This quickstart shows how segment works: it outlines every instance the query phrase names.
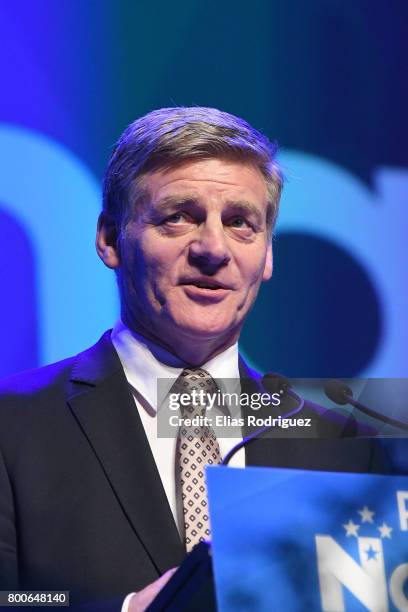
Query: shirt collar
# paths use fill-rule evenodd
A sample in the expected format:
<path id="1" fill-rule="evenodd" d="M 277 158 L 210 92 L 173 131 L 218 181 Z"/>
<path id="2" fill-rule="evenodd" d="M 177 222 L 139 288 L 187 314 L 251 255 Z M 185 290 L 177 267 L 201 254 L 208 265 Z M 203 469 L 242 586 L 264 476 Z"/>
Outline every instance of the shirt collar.
<path id="1" fill-rule="evenodd" d="M 119 320 L 114 327 L 111 334 L 111 338 L 125 372 L 126 377 L 129 383 L 138 394 L 147 401 L 150 407 L 155 411 L 157 410 L 157 379 L 162 379 L 163 385 L 162 392 L 167 393 L 186 365 L 182 361 L 162 347 L 128 328 Z M 236 391 L 236 386 L 239 379 L 238 354 L 238 343 L 236 343 L 201 366 L 217 381 L 223 392 L 231 392 Z"/>

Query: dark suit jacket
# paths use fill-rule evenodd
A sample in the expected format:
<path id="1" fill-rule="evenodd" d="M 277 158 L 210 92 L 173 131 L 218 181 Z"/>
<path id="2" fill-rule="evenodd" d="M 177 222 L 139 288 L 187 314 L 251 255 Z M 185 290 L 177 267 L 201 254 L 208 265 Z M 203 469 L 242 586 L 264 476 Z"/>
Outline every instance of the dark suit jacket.
<path id="1" fill-rule="evenodd" d="M 0 404 L 0 587 L 71 590 L 71 597 L 78 601 L 118 597 L 142 588 L 168 569 L 181 563 L 184 551 L 148 442 L 121 365 L 107 332 L 95 346 L 73 358 L 10 379 L 1 385 Z M 338 471 L 384 471 L 376 447 L 368 440 L 358 440 L 352 437 L 338 438 L 345 433 L 352 436 L 355 428 L 349 421 L 334 419 L 310 404 L 305 406 L 301 416 L 315 416 L 323 431 L 330 434 L 323 439 L 286 439 L 260 440 L 250 444 L 246 451 L 247 464 Z M 258 382 L 242 361 L 241 376 L 256 390 Z"/>

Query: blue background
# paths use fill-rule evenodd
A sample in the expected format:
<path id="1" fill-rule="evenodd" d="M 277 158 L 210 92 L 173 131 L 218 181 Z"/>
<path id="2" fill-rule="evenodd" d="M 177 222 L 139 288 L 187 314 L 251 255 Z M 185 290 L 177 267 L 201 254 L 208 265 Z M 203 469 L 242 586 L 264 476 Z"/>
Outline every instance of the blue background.
<path id="1" fill-rule="evenodd" d="M 116 320 L 118 309 L 114 279 L 93 254 L 94 226 L 100 203 L 100 182 L 112 145 L 127 123 L 157 106 L 207 104 L 241 115 L 280 143 L 287 181 L 274 247 L 275 267 L 273 280 L 264 286 L 242 336 L 242 347 L 254 366 L 295 376 L 407 376 L 405 349 L 408 343 L 406 264 L 408 161 L 406 109 L 408 105 L 408 40 L 404 33 L 408 12 L 405 0 L 376 3 L 369 1 L 346 2 L 262 0 L 246 3 L 190 0 L 156 3 L 106 0 L 61 2 L 21 0 L 13 3 L 2 1 L 0 22 L 2 93 L 0 100 L 0 226 L 3 246 L 0 261 L 0 327 L 1 333 L 0 376 L 57 360 L 85 348 Z"/>

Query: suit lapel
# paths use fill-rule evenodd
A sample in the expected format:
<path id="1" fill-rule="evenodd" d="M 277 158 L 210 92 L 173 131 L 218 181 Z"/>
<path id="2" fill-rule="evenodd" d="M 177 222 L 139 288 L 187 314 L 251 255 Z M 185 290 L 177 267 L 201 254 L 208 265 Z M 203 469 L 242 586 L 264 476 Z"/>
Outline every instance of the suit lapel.
<path id="1" fill-rule="evenodd" d="M 160 573 L 180 562 L 185 554 L 148 441 L 119 359 L 107 333 L 94 347 L 79 355 L 71 377 L 71 388 L 68 403 L 97 458 L 128 521 L 129 521 L 156 569 Z"/>
<path id="2" fill-rule="evenodd" d="M 304 448 L 303 440 L 293 439 L 283 429 L 283 433 L 277 430 L 276 436 L 270 436 L 256 438 L 250 442 L 245 446 L 246 460 L 246 465 L 265 466 L 285 466 L 290 467 L 295 459 L 296 463 L 298 449 Z M 249 395 L 255 393 L 267 393 L 266 389 L 262 385 L 262 375 L 249 367 L 240 356 L 239 368 L 241 379 L 241 390 Z M 278 412 L 282 415 L 289 413 L 298 406 L 298 400 L 286 394 Z M 271 406 L 263 406 L 257 412 L 257 416 L 265 419 L 272 414 Z M 248 429 L 247 427 L 242 431 L 244 438 L 254 433 L 259 428 L 254 428 Z M 250 409 L 247 407 L 242 410 L 248 414 Z"/>
<path id="3" fill-rule="evenodd" d="M 239 368 L 241 383 L 241 392 L 249 395 L 256 393 L 265 392 L 261 385 L 261 375 L 257 372 L 249 367 L 240 354 L 239 359 Z M 263 444 L 260 445 L 255 441 L 248 443 L 245 447 L 245 463 L 247 466 L 252 465 L 260 465 L 264 464 L 265 458 L 263 450 L 265 449 Z M 251 433 L 245 426 L 242 432 L 243 437 L 247 437 Z M 243 411 L 249 410 L 244 408 Z"/>

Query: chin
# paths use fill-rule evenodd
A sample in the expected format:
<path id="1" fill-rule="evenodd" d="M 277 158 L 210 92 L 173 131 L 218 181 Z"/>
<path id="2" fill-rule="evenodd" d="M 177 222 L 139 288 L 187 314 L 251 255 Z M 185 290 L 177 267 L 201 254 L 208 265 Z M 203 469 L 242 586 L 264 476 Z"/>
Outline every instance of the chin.
<path id="1" fill-rule="evenodd" d="M 232 337 L 238 333 L 239 326 L 236 322 L 206 319 L 202 318 L 196 320 L 176 321 L 176 328 L 179 329 L 182 334 L 197 339 L 210 339 L 226 337 Z"/>

